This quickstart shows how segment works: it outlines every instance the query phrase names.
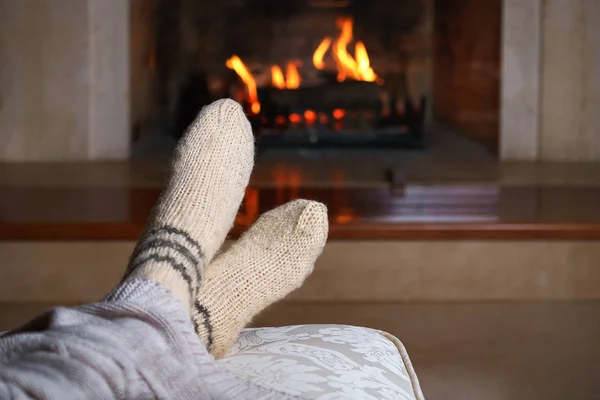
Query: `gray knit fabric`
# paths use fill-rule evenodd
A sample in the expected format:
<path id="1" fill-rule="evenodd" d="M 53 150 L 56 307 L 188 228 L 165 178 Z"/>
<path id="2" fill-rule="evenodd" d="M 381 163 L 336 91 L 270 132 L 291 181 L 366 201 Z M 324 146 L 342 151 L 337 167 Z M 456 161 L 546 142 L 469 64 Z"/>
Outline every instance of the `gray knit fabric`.
<path id="1" fill-rule="evenodd" d="M 161 285 L 151 281 L 134 279 L 125 283 L 112 292 L 101 302 L 74 308 L 58 308 L 48 311 L 21 327 L 0 338 L 0 399 L 195 399 L 290 399 L 288 395 L 249 383 L 233 376 L 218 364 L 206 350 L 195 333 L 189 317 L 175 297 Z"/>

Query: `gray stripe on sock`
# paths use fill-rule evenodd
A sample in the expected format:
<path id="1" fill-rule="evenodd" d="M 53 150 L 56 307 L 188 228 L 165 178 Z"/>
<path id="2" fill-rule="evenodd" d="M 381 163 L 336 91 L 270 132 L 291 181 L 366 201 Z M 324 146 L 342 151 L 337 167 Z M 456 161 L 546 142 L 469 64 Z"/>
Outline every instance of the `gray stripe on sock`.
<path id="1" fill-rule="evenodd" d="M 213 340 L 214 342 L 213 333 L 213 327 L 210 318 L 210 311 L 205 307 L 196 299 L 194 306 L 196 310 L 203 318 L 203 324 L 207 332 L 207 342 L 206 347 L 209 352 L 212 350 Z M 197 325 L 195 324 L 196 333 L 200 334 Z"/>
<path id="2" fill-rule="evenodd" d="M 138 257 L 142 252 L 149 250 L 154 250 L 163 247 L 169 248 L 179 253 L 184 257 L 190 261 L 194 267 L 198 267 L 199 261 L 191 252 L 188 248 L 181 244 L 169 239 L 155 238 L 157 239 L 144 240 L 135 250 L 131 258 L 134 259 Z"/>
<path id="3" fill-rule="evenodd" d="M 153 254 L 145 258 L 136 260 L 132 265 L 131 271 L 133 271 L 138 268 L 139 268 L 149 261 L 160 262 L 168 264 L 172 269 L 179 273 L 182 279 L 187 283 L 189 292 L 192 297 L 196 295 L 196 290 L 198 285 L 198 281 L 194 282 L 194 280 L 188 273 L 185 267 L 182 263 L 177 262 L 173 257 L 168 256 L 164 256 L 156 254 Z"/>
<path id="4" fill-rule="evenodd" d="M 153 236 L 158 234 L 163 233 L 178 235 L 182 237 L 186 240 L 196 249 L 198 253 L 200 258 L 204 258 L 204 253 L 200 244 L 196 240 L 192 238 L 190 234 L 180 229 L 176 228 L 172 226 L 166 225 L 152 230 L 148 232 L 145 239 L 148 239 Z"/>

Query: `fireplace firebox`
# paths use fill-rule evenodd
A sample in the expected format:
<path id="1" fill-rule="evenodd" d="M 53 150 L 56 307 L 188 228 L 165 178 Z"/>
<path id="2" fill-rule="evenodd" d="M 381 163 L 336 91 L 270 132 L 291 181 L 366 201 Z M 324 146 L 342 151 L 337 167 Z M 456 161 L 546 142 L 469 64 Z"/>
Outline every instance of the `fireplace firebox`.
<path id="1" fill-rule="evenodd" d="M 156 68 L 159 104 L 174 136 L 181 136 L 199 108 L 216 98 L 231 97 L 242 103 L 253 126 L 259 147 L 286 146 L 340 146 L 422 148 L 424 144 L 424 129 L 430 93 L 433 16 L 433 0 L 220 0 L 154 0 L 154 50 L 149 58 Z"/>

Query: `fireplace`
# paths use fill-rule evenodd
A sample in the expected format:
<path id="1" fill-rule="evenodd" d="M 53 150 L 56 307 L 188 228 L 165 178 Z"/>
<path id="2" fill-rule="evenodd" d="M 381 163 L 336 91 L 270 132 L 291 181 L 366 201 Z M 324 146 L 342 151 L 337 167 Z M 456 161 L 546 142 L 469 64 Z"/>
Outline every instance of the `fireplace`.
<path id="1" fill-rule="evenodd" d="M 217 98 L 230 97 L 242 103 L 254 128 L 259 147 L 287 146 L 298 147 L 384 147 L 392 149 L 419 149 L 436 147 L 442 142 L 440 124 L 495 151 L 499 133 L 500 43 L 501 0 L 289 0 L 131 0 L 132 119 L 134 126 L 134 140 L 158 132 L 169 138 L 179 138 L 202 106 Z"/>
<path id="2" fill-rule="evenodd" d="M 180 137 L 201 106 L 217 98 L 230 97 L 242 103 L 253 126 L 259 147 L 286 146 L 319 146 L 423 148 L 424 125 L 429 97 L 430 72 L 427 64 L 431 59 L 432 0 L 225 0 L 217 3 L 211 0 L 157 0 L 153 2 L 152 18 L 155 26 L 149 60 L 156 70 L 156 110 L 164 115 L 174 137 Z"/>

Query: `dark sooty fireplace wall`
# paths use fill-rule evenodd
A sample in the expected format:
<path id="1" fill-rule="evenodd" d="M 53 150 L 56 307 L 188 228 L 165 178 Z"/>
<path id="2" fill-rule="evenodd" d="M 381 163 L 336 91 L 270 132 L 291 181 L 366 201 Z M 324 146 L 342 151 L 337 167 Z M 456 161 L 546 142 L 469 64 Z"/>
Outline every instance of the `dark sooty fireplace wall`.
<path id="1" fill-rule="evenodd" d="M 215 98 L 232 96 L 243 104 L 255 129 L 260 145 L 307 145 L 311 146 L 338 145 L 421 147 L 426 100 L 430 95 L 430 72 L 433 10 L 430 0 L 222 0 L 161 0 L 156 5 L 156 60 L 159 88 L 159 102 L 173 117 L 175 134 L 180 135 L 200 107 Z"/>

